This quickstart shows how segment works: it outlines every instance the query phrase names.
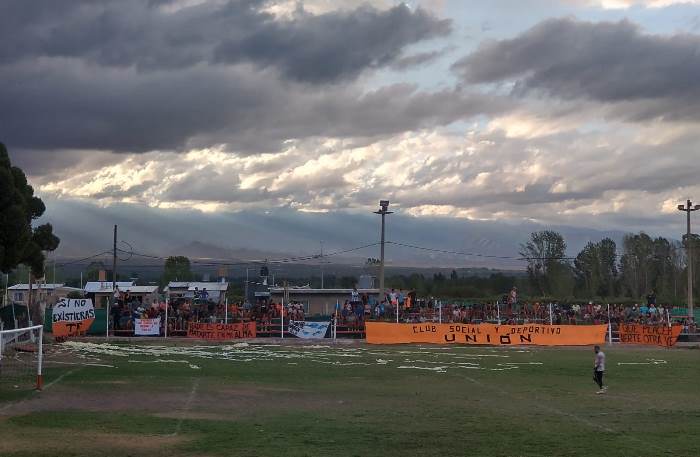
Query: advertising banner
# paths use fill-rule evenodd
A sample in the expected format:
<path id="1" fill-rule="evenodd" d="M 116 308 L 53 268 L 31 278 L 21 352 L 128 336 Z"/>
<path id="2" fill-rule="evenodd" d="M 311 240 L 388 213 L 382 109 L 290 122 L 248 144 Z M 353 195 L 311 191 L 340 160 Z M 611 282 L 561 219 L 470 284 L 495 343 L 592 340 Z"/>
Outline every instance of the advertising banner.
<path id="1" fill-rule="evenodd" d="M 621 344 L 653 345 L 667 347 L 671 347 L 675 345 L 682 330 L 682 325 L 675 325 L 670 327 L 666 325 L 621 324 L 619 330 Z"/>
<path id="2" fill-rule="evenodd" d="M 299 338 L 324 338 L 330 325 L 330 321 L 320 322 L 291 321 L 289 323 L 289 333 Z"/>
<path id="3" fill-rule="evenodd" d="M 52 309 L 52 332 L 55 337 L 63 337 L 85 335 L 95 319 L 95 312 L 93 304 L 90 299 L 70 299 L 64 298 L 57 302 Z"/>
<path id="4" fill-rule="evenodd" d="M 423 343 L 444 344 L 497 345 L 515 345 L 568 346 L 604 344 L 608 324 L 596 325 L 545 325 L 529 324 L 525 325 L 469 324 L 405 323 L 365 322 L 367 343 L 376 344 Z"/>
<path id="5" fill-rule="evenodd" d="M 212 340 L 226 340 L 248 338 L 256 338 L 256 326 L 255 322 L 225 324 L 221 323 L 194 323 L 190 322 L 188 326 L 187 336 L 191 338 L 207 339 Z"/>
<path id="6" fill-rule="evenodd" d="M 136 336 L 160 336 L 160 325 L 161 321 L 160 317 L 152 319 L 135 319 L 134 328 L 134 332 Z"/>

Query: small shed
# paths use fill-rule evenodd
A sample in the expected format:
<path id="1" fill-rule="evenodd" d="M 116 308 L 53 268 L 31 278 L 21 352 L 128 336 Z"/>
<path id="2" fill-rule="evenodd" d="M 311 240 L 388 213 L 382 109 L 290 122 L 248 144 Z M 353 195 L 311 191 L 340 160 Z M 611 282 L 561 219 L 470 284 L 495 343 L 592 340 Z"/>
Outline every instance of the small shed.
<path id="1" fill-rule="evenodd" d="M 298 302 L 304 304 L 306 315 L 329 315 L 334 312 L 336 303 L 342 304 L 351 299 L 353 289 L 347 288 L 323 289 L 319 289 L 307 287 L 287 287 L 288 300 Z M 285 293 L 285 287 L 272 287 L 270 290 L 270 298 L 273 302 L 278 303 L 282 301 Z M 365 295 L 372 298 L 376 301 L 379 295 L 379 289 L 357 289 L 360 296 Z"/>
<path id="2" fill-rule="evenodd" d="M 164 291 L 168 296 L 170 300 L 183 299 L 193 300 L 205 296 L 207 300 L 222 305 L 225 301 L 226 292 L 229 286 L 229 282 L 170 282 Z"/>
<path id="3" fill-rule="evenodd" d="M 85 284 L 84 290 L 86 297 L 92 299 L 95 308 L 106 308 L 107 304 L 111 301 L 113 294 L 112 281 L 90 281 Z M 134 286 L 133 281 L 123 282 L 125 281 L 116 282 L 116 286 L 119 291 L 124 291 L 128 288 Z"/>

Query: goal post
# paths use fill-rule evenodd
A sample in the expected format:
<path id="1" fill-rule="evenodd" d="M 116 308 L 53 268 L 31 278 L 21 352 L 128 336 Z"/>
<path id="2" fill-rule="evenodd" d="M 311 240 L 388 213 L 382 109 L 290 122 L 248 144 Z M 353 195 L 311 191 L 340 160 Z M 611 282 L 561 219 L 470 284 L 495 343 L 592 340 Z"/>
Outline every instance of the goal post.
<path id="1" fill-rule="evenodd" d="M 7 330 L 0 330 L 0 387 L 4 385 L 11 385 L 15 387 L 34 385 L 37 390 L 41 390 L 43 386 L 43 325 L 38 325 L 29 327 Z"/>

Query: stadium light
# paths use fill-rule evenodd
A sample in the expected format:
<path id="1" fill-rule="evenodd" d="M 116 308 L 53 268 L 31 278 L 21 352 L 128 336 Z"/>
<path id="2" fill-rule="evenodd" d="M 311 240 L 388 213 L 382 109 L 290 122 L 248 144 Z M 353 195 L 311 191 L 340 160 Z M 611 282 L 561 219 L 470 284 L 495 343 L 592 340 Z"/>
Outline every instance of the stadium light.
<path id="1" fill-rule="evenodd" d="M 693 283 L 692 260 L 691 223 L 690 216 L 692 212 L 700 210 L 700 205 L 693 205 L 691 200 L 687 199 L 686 205 L 678 205 L 678 210 L 686 212 L 687 218 L 686 250 L 687 256 L 688 291 L 688 318 L 692 320 L 694 319 L 693 304 Z"/>
<path id="2" fill-rule="evenodd" d="M 373 213 L 381 215 L 381 240 L 380 257 L 379 280 L 379 303 L 381 303 L 385 296 L 385 281 L 384 274 L 385 252 L 385 216 L 394 212 L 388 211 L 389 204 L 389 200 L 380 200 L 379 204 L 380 206 L 379 210 Z"/>

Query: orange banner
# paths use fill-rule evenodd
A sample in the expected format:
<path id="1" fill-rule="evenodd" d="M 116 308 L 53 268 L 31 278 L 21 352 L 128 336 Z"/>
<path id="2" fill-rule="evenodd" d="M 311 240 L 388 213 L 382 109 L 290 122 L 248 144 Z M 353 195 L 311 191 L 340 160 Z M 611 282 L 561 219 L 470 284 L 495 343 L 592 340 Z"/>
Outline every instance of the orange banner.
<path id="1" fill-rule="evenodd" d="M 598 325 L 540 325 L 532 324 L 528 325 L 466 324 L 435 324 L 431 323 L 409 324 L 403 324 L 376 322 L 366 322 L 367 342 L 373 344 L 425 343 L 442 344 L 499 345 L 525 345 L 558 346 L 592 345 L 604 343 L 608 324 Z"/>
<path id="2" fill-rule="evenodd" d="M 95 319 L 86 319 L 78 322 L 56 322 L 52 323 L 52 334 L 56 337 L 85 336 L 88 330 Z"/>
<path id="3" fill-rule="evenodd" d="M 622 324 L 619 330 L 621 343 L 626 344 L 653 345 L 667 347 L 671 347 L 675 345 L 682 330 L 682 325 L 675 325 L 671 327 L 663 325 Z"/>
<path id="4" fill-rule="evenodd" d="M 194 338 L 216 340 L 226 340 L 248 338 L 256 338 L 256 326 L 255 322 L 247 322 L 245 323 L 224 324 L 220 323 L 189 323 L 187 337 Z"/>

